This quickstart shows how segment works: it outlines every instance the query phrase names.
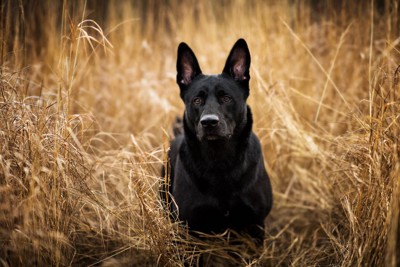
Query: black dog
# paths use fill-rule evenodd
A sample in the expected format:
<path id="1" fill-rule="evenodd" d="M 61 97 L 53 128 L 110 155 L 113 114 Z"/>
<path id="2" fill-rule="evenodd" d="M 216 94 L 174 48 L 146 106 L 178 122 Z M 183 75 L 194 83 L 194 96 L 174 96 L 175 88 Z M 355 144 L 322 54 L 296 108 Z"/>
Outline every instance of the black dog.
<path id="1" fill-rule="evenodd" d="M 229 228 L 241 233 L 246 233 L 255 238 L 257 242 L 262 242 L 264 235 L 264 220 L 272 208 L 272 192 L 269 178 L 265 169 L 259 140 L 252 131 L 252 114 L 245 101 L 249 95 L 249 82 L 250 54 L 245 40 L 239 39 L 233 47 L 228 57 L 222 74 L 216 75 L 203 75 L 195 55 L 188 45 L 181 43 L 178 48 L 177 69 L 177 82 L 180 88 L 180 95 L 186 106 L 183 118 L 184 131 L 173 140 L 169 154 L 170 184 L 166 189 L 174 198 L 176 204 L 171 205 L 172 211 L 178 211 L 179 220 L 187 222 L 190 230 L 208 233 L 215 233 L 222 232 Z"/>

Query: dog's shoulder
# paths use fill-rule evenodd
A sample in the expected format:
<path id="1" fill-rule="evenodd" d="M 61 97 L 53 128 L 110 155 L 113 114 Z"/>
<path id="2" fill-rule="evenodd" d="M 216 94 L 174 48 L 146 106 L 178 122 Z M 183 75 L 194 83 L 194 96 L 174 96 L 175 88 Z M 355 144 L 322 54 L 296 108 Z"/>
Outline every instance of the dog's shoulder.
<path id="1" fill-rule="evenodd" d="M 171 142 L 170 148 L 169 155 L 171 159 L 171 160 L 175 161 L 177 156 L 179 152 L 179 150 L 183 142 L 184 138 L 184 134 L 180 134 L 176 136 L 175 137 Z M 171 163 L 172 165 L 172 162 Z"/>
<path id="2" fill-rule="evenodd" d="M 260 152 L 261 154 L 261 143 L 259 139 L 256 134 L 252 131 L 251 132 L 249 138 L 249 146 L 248 144 L 249 149 L 255 152 Z"/>

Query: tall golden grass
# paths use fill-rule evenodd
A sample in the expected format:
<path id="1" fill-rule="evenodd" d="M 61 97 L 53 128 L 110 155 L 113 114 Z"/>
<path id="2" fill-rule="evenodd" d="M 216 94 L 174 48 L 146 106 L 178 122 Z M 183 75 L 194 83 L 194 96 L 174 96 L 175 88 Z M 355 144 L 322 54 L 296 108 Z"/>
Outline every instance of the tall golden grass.
<path id="1" fill-rule="evenodd" d="M 0 66 L 0 266 L 176 266 L 196 263 L 200 252 L 211 255 L 210 264 L 252 266 L 394 266 L 400 263 L 399 212 L 400 198 L 399 125 L 399 41 L 398 1 L 231 1 L 98 1 L 0 1 Z M 220 73 L 230 47 L 240 36 L 247 40 L 252 56 L 250 104 L 254 114 L 254 130 L 260 138 L 267 168 L 272 180 L 275 201 L 273 209 L 266 221 L 266 238 L 263 251 L 255 257 L 246 256 L 248 250 L 230 245 L 228 233 L 206 242 L 187 236 L 183 228 L 168 219 L 158 198 L 161 165 L 165 162 L 172 121 L 184 111 L 175 82 L 176 46 L 183 40 L 197 53 L 203 72 Z"/>

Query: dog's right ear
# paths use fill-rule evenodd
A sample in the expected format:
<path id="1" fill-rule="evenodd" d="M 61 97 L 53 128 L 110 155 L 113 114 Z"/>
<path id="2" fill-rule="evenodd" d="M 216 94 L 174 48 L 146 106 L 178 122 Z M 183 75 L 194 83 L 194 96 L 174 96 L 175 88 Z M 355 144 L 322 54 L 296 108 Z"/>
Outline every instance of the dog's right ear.
<path id="1" fill-rule="evenodd" d="M 181 88 L 190 85 L 194 78 L 198 75 L 202 73 L 196 57 L 194 53 L 191 49 L 186 43 L 182 42 L 178 48 L 177 63 L 177 83 Z"/>

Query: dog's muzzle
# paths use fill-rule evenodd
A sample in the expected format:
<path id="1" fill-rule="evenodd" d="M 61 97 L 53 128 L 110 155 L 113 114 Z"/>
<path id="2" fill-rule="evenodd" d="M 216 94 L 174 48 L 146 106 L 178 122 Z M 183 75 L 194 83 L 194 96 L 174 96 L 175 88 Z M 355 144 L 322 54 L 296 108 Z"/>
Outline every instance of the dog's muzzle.
<path id="1" fill-rule="evenodd" d="M 224 133 L 225 132 L 223 129 L 223 124 L 220 119 L 218 115 L 214 114 L 208 114 L 201 116 L 198 127 L 198 137 L 200 141 L 203 140 L 212 140 L 225 139 L 226 137 Z"/>

